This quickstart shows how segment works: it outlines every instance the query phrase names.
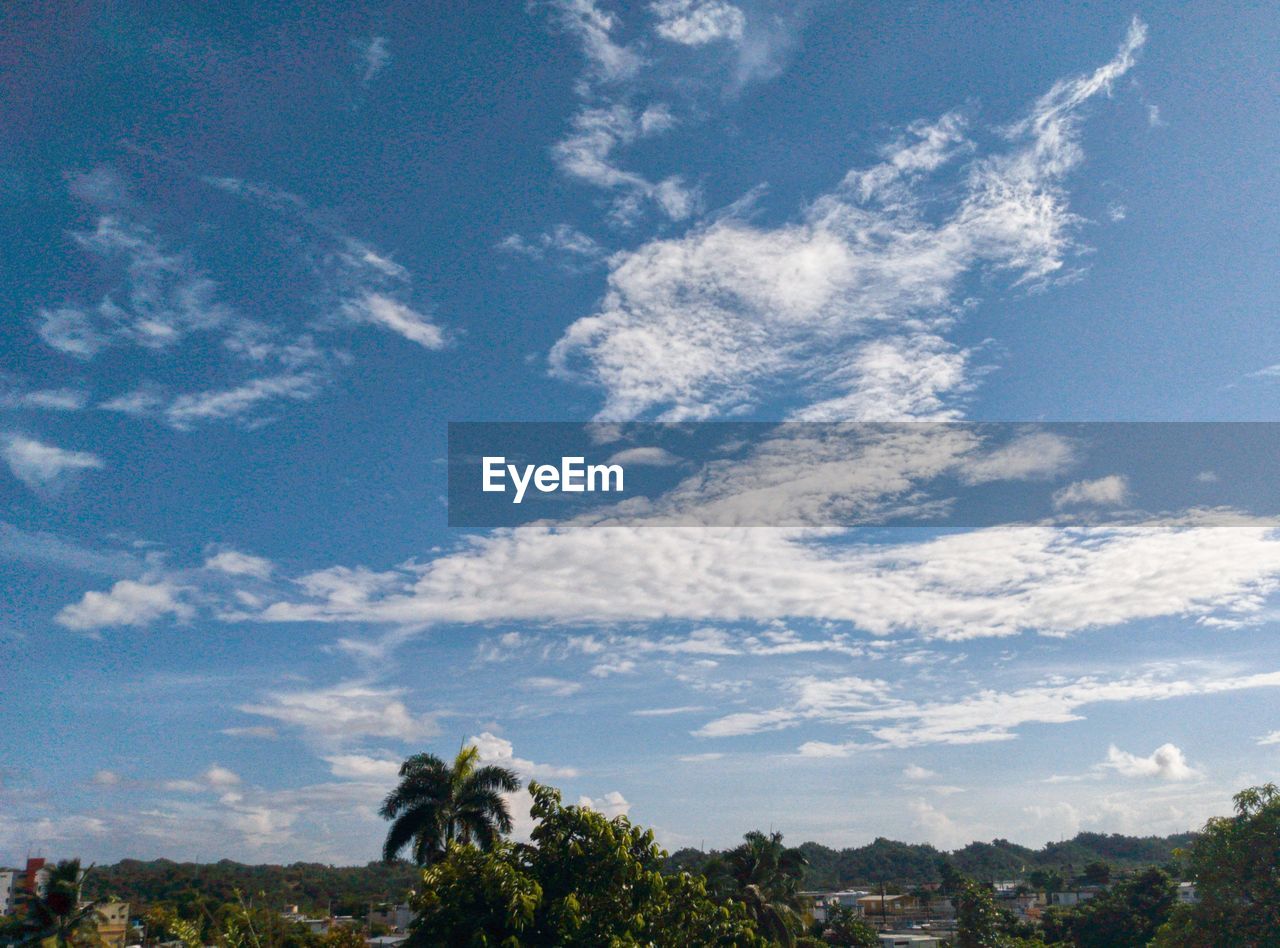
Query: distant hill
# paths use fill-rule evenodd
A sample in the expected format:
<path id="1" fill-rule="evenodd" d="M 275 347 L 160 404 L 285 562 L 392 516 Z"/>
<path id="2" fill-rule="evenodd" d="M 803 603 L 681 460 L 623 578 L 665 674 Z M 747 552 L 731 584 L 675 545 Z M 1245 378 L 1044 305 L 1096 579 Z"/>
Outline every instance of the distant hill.
<path id="1" fill-rule="evenodd" d="M 211 864 L 179 863 L 162 859 L 153 861 L 126 860 L 113 865 L 96 867 L 86 881 L 86 894 L 93 898 L 110 895 L 131 902 L 137 911 L 164 901 L 179 906 L 206 902 L 212 905 L 235 901 L 237 890 L 254 904 L 275 907 L 297 903 L 303 911 L 364 915 L 370 902 L 402 901 L 406 893 L 418 884 L 419 871 L 407 863 L 371 863 L 362 867 L 339 867 L 310 863 L 283 865 L 246 865 L 228 860 Z"/>
<path id="2" fill-rule="evenodd" d="M 1080 871 L 1090 862 L 1103 862 L 1120 869 L 1170 863 L 1175 849 L 1186 847 L 1195 836 L 1191 832 L 1165 837 L 1133 837 L 1116 834 L 1080 833 L 1070 840 L 1048 844 L 1037 851 L 1002 839 L 973 843 L 949 853 L 927 844 L 908 844 L 880 837 L 866 846 L 837 850 L 811 841 L 799 845 L 809 863 L 804 885 L 810 889 L 826 889 L 886 882 L 909 885 L 940 881 L 939 864 L 947 861 L 962 873 L 981 880 L 998 880 L 1018 878 L 1037 868 Z M 667 868 L 697 871 L 713 854 L 685 848 L 670 855 Z"/>
<path id="3" fill-rule="evenodd" d="M 164 901 L 180 906 L 208 902 L 211 906 L 235 900 L 237 890 L 254 903 L 274 907 L 297 903 L 304 911 L 363 916 L 370 902 L 399 901 L 417 884 L 418 871 L 406 863 L 372 862 L 365 866 L 337 867 L 320 864 L 247 865 L 225 860 L 211 864 L 177 863 L 163 859 L 152 861 L 125 860 L 114 865 L 96 867 L 85 886 L 90 897 L 111 895 L 129 901 L 139 910 Z M 1080 869 L 1097 860 L 1122 869 L 1170 862 L 1175 848 L 1186 847 L 1195 834 L 1187 833 L 1166 837 L 1133 837 L 1116 834 L 1080 833 L 1073 838 L 1034 850 L 1001 839 L 973 843 L 949 853 L 926 844 L 908 844 L 880 837 L 866 846 L 838 850 L 810 841 L 799 846 L 810 862 L 804 886 L 815 889 L 877 884 L 882 881 L 906 886 L 939 881 L 939 863 L 945 859 L 966 875 L 984 880 L 1022 877 L 1035 868 Z M 713 854 L 685 848 L 668 856 L 666 869 L 697 871 Z"/>

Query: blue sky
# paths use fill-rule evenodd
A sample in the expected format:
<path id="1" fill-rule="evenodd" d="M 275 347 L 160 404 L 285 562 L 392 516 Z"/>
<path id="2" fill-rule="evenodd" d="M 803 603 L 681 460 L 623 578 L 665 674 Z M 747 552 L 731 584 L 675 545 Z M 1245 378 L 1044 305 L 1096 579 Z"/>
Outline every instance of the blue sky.
<path id="1" fill-rule="evenodd" d="M 655 828 L 666 845 L 726 845 L 755 826 L 844 846 L 882 835 L 949 846 L 995 835 L 1035 844 L 1086 829 L 1146 833 L 1184 830 L 1227 808 L 1232 790 L 1275 776 L 1280 649 L 1273 641 L 1280 544 L 1263 521 L 1227 528 L 1187 519 L 1094 530 L 1049 525 L 950 532 L 622 528 L 456 531 L 445 525 L 447 421 L 808 420 L 1277 420 L 1280 350 L 1274 270 L 1280 221 L 1274 57 L 1280 18 L 1263 7 L 1074 5 L 733 4 L 729 0 L 555 1 L 534 4 L 206 7 L 146 12 L 91 2 L 58 12 L 10 4 L 0 23 L 0 297 L 7 326 L 0 348 L 0 662 L 0 861 L 26 854 L 359 862 L 376 857 L 383 826 L 374 813 L 403 755 L 476 741 L 486 756 Z"/>

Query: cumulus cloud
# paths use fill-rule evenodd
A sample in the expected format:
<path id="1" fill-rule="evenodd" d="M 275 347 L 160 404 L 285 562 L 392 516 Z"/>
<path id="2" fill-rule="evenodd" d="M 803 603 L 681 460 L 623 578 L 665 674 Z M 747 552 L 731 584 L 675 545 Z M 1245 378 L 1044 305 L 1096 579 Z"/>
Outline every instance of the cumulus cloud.
<path id="1" fill-rule="evenodd" d="M 814 201 L 798 221 L 767 229 L 729 213 L 678 237 L 656 240 L 611 258 L 607 292 L 599 311 L 574 323 L 551 351 L 554 372 L 601 387 L 606 399 L 600 419 L 652 417 L 675 421 L 749 410 L 770 394 L 799 387 L 808 402 L 797 418 L 954 417 L 955 399 L 971 386 L 970 354 L 945 336 L 963 309 L 957 296 L 964 275 L 977 271 L 1005 272 L 1022 285 L 1042 284 L 1060 271 L 1073 248 L 1077 218 L 1069 209 L 1061 181 L 1083 158 L 1077 140 L 1081 106 L 1130 68 L 1146 31 L 1136 20 L 1115 58 L 1091 74 L 1059 82 L 1008 130 L 1008 150 L 971 159 L 962 175 L 958 198 L 943 217 L 926 212 L 925 180 L 974 148 L 959 114 L 912 126 L 877 166 L 851 172 L 838 187 Z M 621 180 L 604 158 L 636 122 L 626 109 L 616 113 L 582 113 L 582 126 L 564 145 L 564 168 L 612 187 Z"/>
<path id="2" fill-rule="evenodd" d="M 1140 756 L 1121 750 L 1113 744 L 1109 747 L 1106 762 L 1100 766 L 1113 770 L 1123 776 L 1128 777 L 1156 778 L 1167 781 L 1183 781 L 1192 779 L 1200 775 L 1187 763 L 1183 751 L 1172 743 L 1165 743 L 1147 756 Z"/>
<path id="3" fill-rule="evenodd" d="M 169 615 L 182 622 L 194 616 L 194 608 L 180 598 L 184 589 L 167 580 L 146 581 L 120 580 L 106 592 L 88 591 L 78 603 L 66 606 L 57 613 L 54 620 L 66 628 L 83 631 L 116 626 L 144 626 Z"/>
<path id="4" fill-rule="evenodd" d="M 579 772 L 577 768 L 543 764 L 515 756 L 512 743 L 508 740 L 487 731 L 468 739 L 467 743 L 477 748 L 481 762 L 485 764 L 494 764 L 512 769 L 523 778 L 545 779 L 570 778 L 578 776 Z"/>
<path id="5" fill-rule="evenodd" d="M 46 487 L 68 472 L 105 467 L 102 460 L 93 453 L 69 450 L 50 445 L 22 435 L 13 434 L 5 437 L 3 444 L 3 456 L 13 475 L 34 490 Z"/>
<path id="6" fill-rule="evenodd" d="M 579 798 L 578 805 L 594 810 L 611 819 L 620 816 L 628 816 L 632 804 L 618 791 L 610 791 L 600 798 L 594 798 L 584 795 Z"/>

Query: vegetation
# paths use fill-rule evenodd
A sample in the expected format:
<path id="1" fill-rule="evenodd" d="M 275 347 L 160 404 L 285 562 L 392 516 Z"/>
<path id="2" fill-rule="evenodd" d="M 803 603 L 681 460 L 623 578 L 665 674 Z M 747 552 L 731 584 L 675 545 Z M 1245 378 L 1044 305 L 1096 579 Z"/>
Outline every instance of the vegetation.
<path id="1" fill-rule="evenodd" d="M 558 791 L 531 782 L 532 814 L 537 822 L 529 845 L 499 842 L 486 851 L 453 841 L 443 856 L 423 872 L 421 890 L 412 903 L 419 914 L 408 944 L 413 948 L 432 946 L 611 946 L 765 945 L 741 902 L 718 902 L 709 894 L 703 880 L 687 874 L 668 876 L 661 872 L 663 854 L 650 833 L 620 816 L 610 819 L 586 807 L 563 805 Z"/>
<path id="2" fill-rule="evenodd" d="M 55 948 L 92 945 L 95 939 L 94 923 L 97 916 L 97 902 L 81 900 L 82 868 L 78 859 L 60 861 L 50 872 L 43 894 L 24 893 L 22 897 L 22 916 L 18 934 L 23 942 L 51 945 Z"/>
<path id="3" fill-rule="evenodd" d="M 744 842 L 734 849 L 709 861 L 702 869 L 713 891 L 722 898 L 734 899 L 742 903 L 762 934 L 780 944 L 791 945 L 804 926 L 803 917 L 806 902 L 799 894 L 807 860 L 799 849 L 785 847 L 782 833 L 763 834 L 757 830 L 745 834 Z"/>
<path id="4" fill-rule="evenodd" d="M 1179 905 L 1151 942 L 1157 948 L 1215 948 L 1238 945 L 1280 946 L 1280 788 L 1268 784 L 1242 791 L 1234 797 L 1235 816 L 1211 818 L 1185 854 L 1188 869 L 1197 886 L 1198 904 Z"/>
<path id="5" fill-rule="evenodd" d="M 407 892 L 416 886 L 421 873 L 406 862 L 376 862 L 360 867 L 335 867 L 312 863 L 295 863 L 287 866 L 267 865 L 246 865 L 226 860 L 211 864 L 178 863 L 163 859 L 154 861 L 126 860 L 111 866 L 98 866 L 84 881 L 84 893 L 90 898 L 116 897 L 129 902 L 136 915 L 156 906 L 166 907 L 176 918 L 199 919 L 223 905 L 237 902 L 236 892 L 248 893 L 256 903 L 279 911 L 287 904 L 297 904 L 302 911 L 316 915 L 328 913 L 363 917 L 371 903 L 403 901 Z"/>
<path id="6" fill-rule="evenodd" d="M 411 842 L 414 861 L 423 866 L 443 857 L 450 843 L 473 844 L 482 849 L 492 848 L 502 835 L 512 832 L 512 819 L 502 794 L 519 790 L 519 780 L 512 770 L 494 765 L 478 766 L 479 750 L 474 746 L 463 746 L 451 766 L 432 753 L 413 755 L 403 763 L 399 772 L 400 784 L 386 797 L 380 815 L 392 821 L 384 846 L 383 859 L 391 861 Z"/>

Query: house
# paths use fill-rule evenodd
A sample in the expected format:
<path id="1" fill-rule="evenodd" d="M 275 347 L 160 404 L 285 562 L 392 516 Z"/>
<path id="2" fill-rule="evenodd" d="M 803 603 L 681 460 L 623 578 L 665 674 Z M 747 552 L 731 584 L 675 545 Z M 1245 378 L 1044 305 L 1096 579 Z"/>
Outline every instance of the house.
<path id="1" fill-rule="evenodd" d="M 385 904 L 371 909 L 368 916 L 369 926 L 381 925 L 396 932 L 402 932 L 407 931 L 414 917 L 414 913 L 410 906 L 406 904 L 389 905 Z"/>
<path id="2" fill-rule="evenodd" d="M 129 927 L 129 904 L 125 902 L 114 901 L 97 904 L 96 929 L 100 942 L 107 948 L 125 948 Z"/>
<path id="3" fill-rule="evenodd" d="M 11 915 L 14 910 L 19 878 L 21 874 L 18 869 L 0 869 L 0 916 Z"/>
<path id="4" fill-rule="evenodd" d="M 862 914 L 869 919 L 897 916 L 918 912 L 919 908 L 918 900 L 914 896 L 902 894 L 894 894 L 884 895 L 876 894 L 863 896 L 857 899 L 857 905 Z"/>
<path id="5" fill-rule="evenodd" d="M 1180 882 L 1177 888 L 1177 898 L 1179 903 L 1186 904 L 1197 904 L 1199 901 L 1195 882 Z"/>

